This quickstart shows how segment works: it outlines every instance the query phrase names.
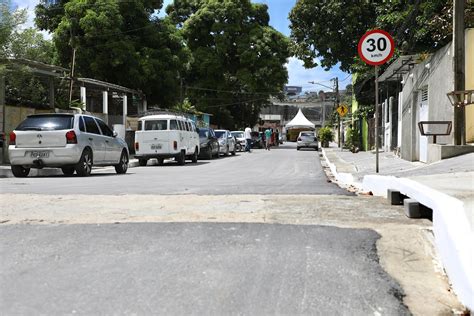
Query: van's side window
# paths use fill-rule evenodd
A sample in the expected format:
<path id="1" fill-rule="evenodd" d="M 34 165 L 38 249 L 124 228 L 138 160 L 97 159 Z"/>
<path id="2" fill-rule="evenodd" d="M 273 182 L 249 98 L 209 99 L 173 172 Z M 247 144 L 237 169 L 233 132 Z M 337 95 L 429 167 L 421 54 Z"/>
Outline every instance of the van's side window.
<path id="1" fill-rule="evenodd" d="M 187 131 L 192 131 L 191 125 L 189 121 L 186 122 Z"/>
<path id="2" fill-rule="evenodd" d="M 138 121 L 138 126 L 137 130 L 140 131 L 142 130 L 142 126 L 143 124 L 141 120 Z"/>
<path id="3" fill-rule="evenodd" d="M 183 124 L 184 123 L 180 120 L 178 120 L 179 131 L 180 130 L 182 131 L 185 130 Z"/>
<path id="4" fill-rule="evenodd" d="M 168 129 L 173 130 L 178 130 L 177 121 L 173 119 L 174 120 L 170 120 L 170 128 Z"/>

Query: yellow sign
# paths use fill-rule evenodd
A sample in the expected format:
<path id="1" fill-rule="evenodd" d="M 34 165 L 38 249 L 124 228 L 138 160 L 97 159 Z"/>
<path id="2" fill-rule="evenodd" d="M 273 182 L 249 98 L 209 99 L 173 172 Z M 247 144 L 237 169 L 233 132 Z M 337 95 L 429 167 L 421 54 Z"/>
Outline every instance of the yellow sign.
<path id="1" fill-rule="evenodd" d="M 344 104 L 342 104 L 338 106 L 337 109 L 336 109 L 340 116 L 340 117 L 344 117 L 348 112 L 348 107 Z"/>

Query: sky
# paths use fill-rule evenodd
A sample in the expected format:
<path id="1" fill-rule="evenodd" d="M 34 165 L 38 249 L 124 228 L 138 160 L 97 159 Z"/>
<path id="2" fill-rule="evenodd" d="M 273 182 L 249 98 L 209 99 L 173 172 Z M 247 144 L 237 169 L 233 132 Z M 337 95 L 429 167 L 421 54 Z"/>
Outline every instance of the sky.
<path id="1" fill-rule="evenodd" d="M 327 91 L 328 89 L 319 85 L 310 84 L 309 81 L 318 82 L 322 84 L 331 86 L 330 78 L 338 77 L 340 88 L 344 89 L 347 85 L 351 83 L 351 76 L 347 73 L 342 72 L 337 66 L 326 72 L 323 68 L 319 67 L 311 69 L 304 69 L 302 61 L 294 57 L 290 57 L 286 66 L 288 70 L 288 85 L 303 87 L 303 91 L 318 91 L 322 90 Z M 290 31 L 289 26 L 290 22 L 288 18 L 289 13 L 298 0 L 252 0 L 252 2 L 259 3 L 264 3 L 269 7 L 270 25 L 277 30 L 285 35 L 290 36 Z M 39 2 L 39 0 L 12 0 L 12 5 L 21 8 L 27 8 L 29 15 L 29 19 L 26 27 L 34 26 L 34 8 Z M 164 9 L 173 0 L 164 0 Z M 47 38 L 51 35 L 44 33 Z M 163 9 L 160 15 L 165 14 Z"/>

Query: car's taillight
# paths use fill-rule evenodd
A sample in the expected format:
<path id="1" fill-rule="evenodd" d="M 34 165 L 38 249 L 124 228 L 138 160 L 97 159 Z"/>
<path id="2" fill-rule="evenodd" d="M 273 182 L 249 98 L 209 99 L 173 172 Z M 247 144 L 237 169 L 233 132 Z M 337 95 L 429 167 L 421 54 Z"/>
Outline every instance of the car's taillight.
<path id="1" fill-rule="evenodd" d="M 297 140 L 297 141 L 301 141 L 301 140 L 300 136 Z"/>
<path id="2" fill-rule="evenodd" d="M 139 143 L 137 142 L 135 142 L 135 150 L 138 151 L 139 151 Z"/>
<path id="3" fill-rule="evenodd" d="M 66 138 L 67 144 L 77 144 L 77 138 L 75 132 L 71 130 L 66 133 Z"/>
<path id="4" fill-rule="evenodd" d="M 15 145 L 16 143 L 16 134 L 12 131 L 9 136 L 9 144 L 11 145 Z"/>
<path id="5" fill-rule="evenodd" d="M 178 145 L 177 147 L 177 141 L 175 141 L 174 140 L 173 145 L 174 150 L 177 150 Z"/>

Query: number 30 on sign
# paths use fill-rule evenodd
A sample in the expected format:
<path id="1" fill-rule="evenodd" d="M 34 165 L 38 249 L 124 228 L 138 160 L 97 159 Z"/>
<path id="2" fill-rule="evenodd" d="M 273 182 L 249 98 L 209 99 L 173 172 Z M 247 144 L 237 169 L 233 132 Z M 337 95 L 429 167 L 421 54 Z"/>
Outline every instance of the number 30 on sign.
<path id="1" fill-rule="evenodd" d="M 392 37 L 386 32 L 382 30 L 373 30 L 364 34 L 360 40 L 358 44 L 358 51 L 359 55 L 363 60 L 367 64 L 375 66 L 384 64 L 386 62 L 392 57 L 394 50 L 394 42 Z"/>

